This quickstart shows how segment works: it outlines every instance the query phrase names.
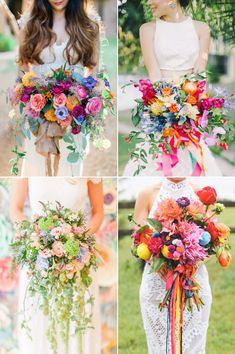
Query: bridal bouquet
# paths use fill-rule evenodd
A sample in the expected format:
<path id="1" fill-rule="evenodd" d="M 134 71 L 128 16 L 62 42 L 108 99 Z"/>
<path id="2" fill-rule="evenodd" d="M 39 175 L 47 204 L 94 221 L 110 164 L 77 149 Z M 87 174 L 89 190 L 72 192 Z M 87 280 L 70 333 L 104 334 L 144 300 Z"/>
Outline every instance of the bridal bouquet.
<path id="1" fill-rule="evenodd" d="M 156 272 L 164 270 L 166 274 L 166 294 L 160 305 L 160 309 L 167 308 L 170 320 L 171 342 L 172 354 L 176 354 L 175 333 L 175 327 L 179 331 L 176 337 L 179 341 L 177 347 L 180 353 L 182 353 L 182 347 L 183 313 L 185 307 L 192 312 L 195 307 L 199 310 L 203 303 L 200 294 L 200 285 L 195 277 L 199 265 L 207 260 L 210 256 L 215 255 L 222 267 L 226 267 L 231 263 L 231 258 L 229 240 L 230 231 L 229 227 L 224 224 L 217 221 L 217 217 L 224 209 L 224 205 L 215 202 L 217 197 L 215 189 L 210 187 L 206 187 L 197 192 L 199 200 L 191 200 L 184 196 L 176 200 L 169 198 L 160 202 L 153 218 L 147 219 L 147 224 L 143 226 L 138 225 L 133 235 L 133 241 L 132 252 L 136 257 L 144 260 L 150 264 L 153 272 Z M 131 216 L 129 220 L 133 220 Z"/>
<path id="2" fill-rule="evenodd" d="M 189 151 L 193 169 L 192 175 L 203 175 L 204 171 L 203 154 L 201 145 L 202 139 L 209 146 L 219 146 L 228 149 L 227 143 L 232 137 L 234 133 L 232 126 L 226 113 L 230 109 L 235 108 L 230 103 L 233 96 L 224 97 L 219 91 L 215 97 L 210 97 L 206 89 L 206 82 L 205 78 L 202 74 L 186 76 L 179 82 L 174 82 L 160 81 L 152 84 L 150 80 L 141 80 L 133 85 L 138 88 L 142 95 L 141 99 L 136 99 L 137 104 L 136 108 L 132 111 L 132 121 L 135 127 L 140 128 L 136 131 L 132 131 L 125 140 L 129 142 L 134 139 L 138 143 L 134 151 L 132 151 L 130 156 L 133 160 L 138 161 L 138 168 L 135 174 L 138 175 L 142 170 L 146 168 L 148 155 L 152 156 L 153 159 L 157 158 L 156 167 L 157 170 L 162 170 L 165 176 L 172 175 L 172 169 L 179 161 L 178 150 L 187 147 Z M 146 151 L 146 143 L 149 144 Z"/>
<path id="3" fill-rule="evenodd" d="M 47 158 L 47 174 L 52 175 L 51 166 L 50 155 L 54 154 L 56 158 L 54 170 L 54 174 L 57 175 L 60 155 L 59 142 L 61 138 L 68 144 L 68 155 L 67 160 L 71 163 L 75 163 L 79 160 L 83 159 L 86 148 L 86 135 L 90 137 L 95 147 L 100 148 L 110 148 L 110 141 L 104 138 L 104 122 L 108 112 L 113 110 L 113 97 L 107 75 L 103 72 L 98 74 L 97 79 L 92 76 L 84 77 L 75 70 L 66 70 L 66 64 L 64 66 L 52 71 L 45 75 L 38 77 L 34 72 L 28 72 L 24 74 L 22 78 L 18 78 L 15 87 L 9 91 L 10 100 L 13 106 L 19 106 L 19 111 L 17 116 L 15 109 L 10 112 L 10 116 L 13 120 L 16 126 L 17 144 L 13 151 L 17 154 L 17 158 L 11 161 L 13 174 L 18 174 L 18 162 L 20 158 L 25 156 L 24 152 L 20 151 L 19 146 L 22 146 L 20 135 L 22 135 L 29 140 L 32 132 L 36 137 L 36 151 Z M 83 148 L 79 149 L 74 138 L 77 134 L 82 134 Z"/>
<path id="4" fill-rule="evenodd" d="M 92 281 L 90 273 L 92 268 L 96 269 L 97 261 L 96 262 L 95 240 L 94 236 L 89 235 L 89 231 L 85 223 L 84 216 L 81 211 L 75 212 L 63 207 L 57 202 L 55 209 L 49 204 L 43 204 L 43 216 L 35 215 L 33 222 L 23 221 L 17 225 L 17 231 L 16 240 L 12 245 L 15 255 L 15 264 L 22 267 L 26 266 L 28 270 L 29 280 L 26 296 L 32 296 L 38 301 L 45 315 L 48 316 L 49 322 L 47 333 L 49 339 L 54 353 L 57 353 L 57 334 L 68 344 L 71 322 L 76 334 L 80 333 L 86 328 L 90 326 L 91 316 L 91 312 L 89 308 L 93 300 L 89 293 L 89 287 Z M 27 328 L 27 319 L 22 325 Z"/>

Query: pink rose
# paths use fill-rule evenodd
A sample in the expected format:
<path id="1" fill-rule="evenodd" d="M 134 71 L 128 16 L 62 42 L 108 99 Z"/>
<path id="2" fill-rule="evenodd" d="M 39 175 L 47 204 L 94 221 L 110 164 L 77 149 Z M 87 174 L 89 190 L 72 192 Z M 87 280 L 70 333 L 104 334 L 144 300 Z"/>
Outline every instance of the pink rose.
<path id="1" fill-rule="evenodd" d="M 31 95 L 30 101 L 31 105 L 31 107 L 34 111 L 39 112 L 43 109 L 46 104 L 46 100 L 45 97 L 40 94 L 34 94 L 36 95 Z"/>
<path id="2" fill-rule="evenodd" d="M 86 98 L 87 96 L 87 90 L 82 86 L 80 85 L 76 87 L 75 92 L 78 97 L 82 100 Z"/>
<path id="3" fill-rule="evenodd" d="M 55 241 L 52 246 L 53 255 L 57 256 L 58 257 L 62 257 L 64 254 L 64 248 L 62 242 L 58 241 Z"/>
<path id="4" fill-rule="evenodd" d="M 55 108 L 56 107 L 60 107 L 65 106 L 66 102 L 67 102 L 67 98 L 65 94 L 64 93 L 60 93 L 62 94 L 55 95 L 53 100 Z"/>
<path id="5" fill-rule="evenodd" d="M 86 107 L 86 113 L 90 115 L 95 115 L 99 113 L 102 107 L 102 100 L 98 97 L 94 97 L 89 99 L 87 104 Z"/>
<path id="6" fill-rule="evenodd" d="M 51 255 L 49 249 L 46 248 L 46 249 L 40 251 L 39 253 L 41 257 L 45 258 L 49 258 Z"/>

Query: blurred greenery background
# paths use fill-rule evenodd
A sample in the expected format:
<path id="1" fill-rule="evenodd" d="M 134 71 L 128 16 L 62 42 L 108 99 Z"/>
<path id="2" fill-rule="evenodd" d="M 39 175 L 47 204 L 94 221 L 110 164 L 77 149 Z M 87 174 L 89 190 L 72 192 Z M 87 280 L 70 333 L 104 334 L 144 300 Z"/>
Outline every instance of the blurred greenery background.
<path id="1" fill-rule="evenodd" d="M 147 350 L 145 334 L 143 328 L 139 302 L 139 289 L 141 281 L 142 273 L 141 265 L 131 254 L 131 226 L 127 219 L 128 213 L 133 213 L 133 209 L 129 208 L 125 209 L 119 207 L 119 354 L 147 354 Z M 234 324 L 235 304 L 233 300 L 235 292 L 235 262 L 233 261 L 228 269 L 223 269 L 214 258 L 207 265 L 213 298 L 210 320 L 207 338 L 207 343 L 206 354 L 234 354 L 235 342 L 235 329 Z M 231 207 L 227 207 L 221 216 L 220 220 L 234 229 L 235 227 L 235 206 Z M 232 247 L 232 254 L 234 260 L 235 258 L 235 234 L 231 234 L 230 240 Z M 121 236 L 123 230 L 130 230 L 125 235 Z M 123 205 L 127 200 L 124 198 L 119 201 Z M 134 200 L 129 199 L 127 206 Z M 234 180 L 234 191 L 235 189 L 235 178 Z M 149 181 L 146 179 L 146 186 Z"/>
<path id="2" fill-rule="evenodd" d="M 227 87 L 231 92 L 235 92 L 235 50 L 234 46 L 235 42 L 235 20 L 234 1 L 228 0 L 192 0 L 190 6 L 185 10 L 186 15 L 190 15 L 193 19 L 204 21 L 210 25 L 212 40 L 207 70 L 207 75 L 208 83 L 212 85 Z M 139 27 L 145 22 L 154 20 L 146 0 L 119 0 L 119 26 L 118 30 L 119 36 L 119 87 L 121 87 L 132 79 L 136 80 L 147 76 L 141 53 L 139 38 Z M 132 128 L 130 108 L 132 99 L 137 96 L 137 90 L 135 93 L 133 88 L 129 88 L 126 95 L 121 93 L 120 88 L 119 117 L 119 175 L 122 175 L 125 166 L 128 160 L 128 150 L 132 151 L 132 146 L 123 140 L 129 133 Z M 228 176 L 235 174 L 235 133 L 229 151 L 223 151 L 222 148 L 216 147 L 210 148 L 216 157 L 217 162 L 223 174 Z M 232 117 L 235 125 L 235 112 L 232 112 Z"/>

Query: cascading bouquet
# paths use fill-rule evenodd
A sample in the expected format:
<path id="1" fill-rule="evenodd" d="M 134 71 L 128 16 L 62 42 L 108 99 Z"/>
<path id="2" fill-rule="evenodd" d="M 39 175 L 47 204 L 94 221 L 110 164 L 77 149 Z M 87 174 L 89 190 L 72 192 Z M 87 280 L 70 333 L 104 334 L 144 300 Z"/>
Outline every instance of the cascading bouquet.
<path id="1" fill-rule="evenodd" d="M 161 310 L 166 308 L 168 312 L 169 324 L 167 331 L 168 334 L 166 340 L 168 345 L 169 334 L 171 334 L 171 348 L 172 354 L 178 353 L 182 353 L 183 314 L 185 306 L 191 312 L 197 308 L 199 310 L 203 306 L 203 302 L 200 296 L 200 285 L 195 277 L 198 267 L 201 263 L 206 261 L 210 256 L 215 255 L 222 267 L 226 267 L 231 263 L 231 258 L 229 240 L 230 231 L 229 227 L 224 224 L 217 221 L 217 217 L 224 209 L 224 205 L 216 202 L 217 196 L 216 191 L 210 187 L 206 187 L 197 192 L 199 200 L 191 200 L 186 197 L 182 197 L 176 200 L 169 198 L 160 202 L 153 218 L 147 219 L 147 224 L 142 226 L 138 225 L 133 235 L 134 242 L 132 248 L 132 253 L 137 257 L 148 262 L 151 266 L 152 272 L 157 272 L 164 269 L 166 276 L 166 293 L 164 298 L 159 306 Z M 128 220 L 134 221 L 131 215 Z M 177 337 L 178 343 L 174 342 Z"/>
<path id="2" fill-rule="evenodd" d="M 72 327 L 76 335 L 80 334 L 80 338 L 83 331 L 90 326 L 91 318 L 91 307 L 93 299 L 89 292 L 89 287 L 92 282 L 90 271 L 97 268 L 97 261 L 94 236 L 90 235 L 85 222 L 85 217 L 81 211 L 75 212 L 63 207 L 57 202 L 55 209 L 49 204 L 42 204 L 43 208 L 42 216 L 34 215 L 34 221 L 30 222 L 25 220 L 15 226 L 17 227 L 16 239 L 12 246 L 15 256 L 14 261 L 16 266 L 26 267 L 29 275 L 29 283 L 26 292 L 25 298 L 34 297 L 40 305 L 43 312 L 48 318 L 48 324 L 47 335 L 54 353 L 57 353 L 57 335 L 62 338 L 68 351 L 68 342 Z M 22 325 L 31 332 L 27 325 L 27 309 L 25 309 L 25 319 Z"/>
<path id="3" fill-rule="evenodd" d="M 38 77 L 34 72 L 28 72 L 24 74 L 22 78 L 17 78 L 17 82 L 13 89 L 9 90 L 9 97 L 13 106 L 19 105 L 19 113 L 13 109 L 10 113 L 10 117 L 15 125 L 15 132 L 17 143 L 13 151 L 16 155 L 16 159 L 11 159 L 12 173 L 17 175 L 19 171 L 18 164 L 19 159 L 25 156 L 25 152 L 18 148 L 23 145 L 21 135 L 30 140 L 31 133 L 36 136 L 36 151 L 46 157 L 46 175 L 52 175 L 51 154 L 55 155 L 54 172 L 57 176 L 60 156 L 59 141 L 62 138 L 68 145 L 68 155 L 67 160 L 71 163 L 75 163 L 84 158 L 87 143 L 86 136 L 90 137 L 93 143 L 96 148 L 110 148 L 110 141 L 104 138 L 104 121 L 109 111 L 113 113 L 113 94 L 111 90 L 107 75 L 103 72 L 99 73 L 95 79 L 93 76 L 83 77 L 76 68 L 66 70 L 66 65 L 55 70 L 51 70 L 48 74 Z M 74 136 L 82 133 L 83 140 L 82 149 L 77 146 Z"/>
<path id="4" fill-rule="evenodd" d="M 179 82 L 168 82 L 164 80 L 154 83 L 149 80 L 141 80 L 137 83 L 134 82 L 130 84 L 138 88 L 142 95 L 142 98 L 136 99 L 137 105 L 132 111 L 132 121 L 135 127 L 140 129 L 132 131 L 125 140 L 129 142 L 134 140 L 138 143 L 133 151 L 130 152 L 130 158 L 138 162 L 138 167 L 135 173 L 137 175 L 146 168 L 147 160 L 149 154 L 153 159 L 157 159 L 156 164 L 156 170 L 162 171 L 165 176 L 172 175 L 172 169 L 179 162 L 178 151 L 180 149 L 188 148 L 192 164 L 192 175 L 204 175 L 205 171 L 201 144 L 202 140 L 209 146 L 219 146 L 227 150 L 229 142 L 234 138 L 234 130 L 226 111 L 230 109 L 234 109 L 235 105 L 231 104 L 234 95 L 222 96 L 218 91 L 216 97 L 210 97 L 206 89 L 206 84 L 205 75 L 202 74 L 186 76 Z"/>

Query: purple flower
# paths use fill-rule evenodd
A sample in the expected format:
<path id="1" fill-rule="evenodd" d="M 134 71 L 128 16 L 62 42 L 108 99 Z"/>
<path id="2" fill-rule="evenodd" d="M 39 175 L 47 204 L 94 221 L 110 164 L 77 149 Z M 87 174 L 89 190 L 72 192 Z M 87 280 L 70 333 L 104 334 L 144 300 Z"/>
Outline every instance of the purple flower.
<path id="1" fill-rule="evenodd" d="M 72 116 L 76 118 L 80 117 L 81 115 L 84 119 L 85 115 L 85 113 L 84 109 L 80 104 L 79 106 L 75 106 L 72 111 Z"/>
<path id="2" fill-rule="evenodd" d="M 175 251 L 176 247 L 173 245 L 169 245 L 168 250 L 169 252 L 173 254 Z"/>
<path id="3" fill-rule="evenodd" d="M 88 253 L 88 249 L 84 247 L 80 247 L 80 251 L 77 257 L 75 258 L 80 262 L 82 262 L 83 257 Z"/>
<path id="4" fill-rule="evenodd" d="M 43 270 L 47 270 L 49 267 L 49 263 L 48 259 L 44 258 L 40 255 L 39 256 L 38 254 L 36 263 L 39 268 Z"/>
<path id="5" fill-rule="evenodd" d="M 96 85 L 97 84 L 97 80 L 95 80 L 92 76 L 88 76 L 88 77 L 82 79 L 82 83 L 85 85 L 88 90 L 92 90 Z"/>
<path id="6" fill-rule="evenodd" d="M 190 200 L 189 199 L 185 197 L 180 197 L 182 198 L 179 198 L 178 197 L 177 202 L 180 207 L 186 207 L 190 204 Z"/>
<path id="7" fill-rule="evenodd" d="M 66 91 L 68 91 L 73 84 L 71 83 L 73 82 L 66 80 L 68 81 L 65 81 L 59 80 L 58 83 L 61 87 L 64 87 L 62 88 Z"/>
<path id="8" fill-rule="evenodd" d="M 29 101 L 30 97 L 28 94 L 22 94 L 20 98 L 20 101 L 24 103 L 25 103 Z"/>
<path id="9" fill-rule="evenodd" d="M 29 86 L 27 87 L 25 87 L 24 90 L 24 94 L 31 94 L 33 90 L 33 87 Z"/>
<path id="10" fill-rule="evenodd" d="M 57 95 L 63 92 L 64 90 L 63 86 L 61 85 L 52 85 L 51 88 L 51 92 L 55 95 Z"/>
<path id="11" fill-rule="evenodd" d="M 109 205 L 113 202 L 114 198 L 113 194 L 111 193 L 106 193 L 104 196 L 104 203 L 107 205 Z"/>
<path id="12" fill-rule="evenodd" d="M 63 121 L 66 120 L 66 119 L 69 114 L 69 113 L 66 107 L 64 105 L 63 107 L 59 107 L 55 110 L 55 114 L 58 119 Z"/>

